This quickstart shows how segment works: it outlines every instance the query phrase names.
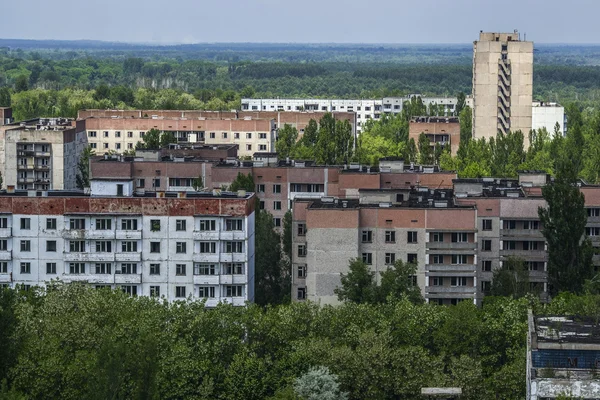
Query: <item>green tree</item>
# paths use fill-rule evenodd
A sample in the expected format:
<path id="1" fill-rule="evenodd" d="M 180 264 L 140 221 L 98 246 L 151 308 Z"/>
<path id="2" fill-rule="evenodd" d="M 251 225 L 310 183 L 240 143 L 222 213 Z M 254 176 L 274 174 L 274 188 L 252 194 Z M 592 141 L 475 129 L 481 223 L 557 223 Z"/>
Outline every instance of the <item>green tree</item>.
<path id="1" fill-rule="evenodd" d="M 0 107 L 11 107 L 12 103 L 11 93 L 9 88 L 7 87 L 0 87 Z"/>
<path id="2" fill-rule="evenodd" d="M 460 133 L 460 144 L 468 142 L 472 137 L 472 109 L 468 106 L 464 106 L 459 113 Z"/>
<path id="3" fill-rule="evenodd" d="M 433 164 L 433 160 L 434 156 L 433 151 L 431 147 L 431 143 L 425 133 L 421 133 L 419 136 L 418 143 L 419 159 L 419 163 L 423 165 L 429 165 Z"/>
<path id="4" fill-rule="evenodd" d="M 244 190 L 247 192 L 254 192 L 255 188 L 254 179 L 251 173 L 249 173 L 246 175 L 239 172 L 235 179 L 231 184 L 228 189 L 229 191 L 236 192 L 240 190 Z"/>
<path id="5" fill-rule="evenodd" d="M 292 259 L 292 246 L 293 230 L 293 226 L 292 213 L 289 209 L 285 214 L 283 220 L 283 231 L 282 244 L 284 253 L 287 257 L 288 261 Z"/>
<path id="6" fill-rule="evenodd" d="M 281 256 L 283 254 L 280 235 L 275 229 L 272 215 L 266 211 L 260 209 L 255 215 L 255 283 L 256 287 L 255 292 L 255 303 L 265 306 L 269 304 L 273 305 L 285 303 L 289 302 L 291 293 L 291 278 L 289 270 L 289 263 Z"/>
<path id="7" fill-rule="evenodd" d="M 385 271 L 381 272 L 381 282 L 376 291 L 376 297 L 378 302 L 385 302 L 389 297 L 396 298 L 406 297 L 410 302 L 417 304 L 424 302 L 420 289 L 415 281 L 417 270 L 417 265 L 413 263 L 405 263 L 401 260 L 397 260 L 392 267 L 390 267 Z"/>
<path id="8" fill-rule="evenodd" d="M 503 262 L 502 268 L 496 269 L 493 274 L 491 289 L 491 294 L 495 296 L 510 296 L 514 298 L 518 298 L 523 297 L 531 291 L 530 286 L 529 271 L 524 260 L 516 257 L 510 257 Z"/>
<path id="9" fill-rule="evenodd" d="M 456 116 L 460 116 L 462 110 L 465 108 L 466 104 L 466 96 L 464 92 L 459 92 L 457 96 L 457 103 L 455 109 L 455 114 Z"/>
<path id="10" fill-rule="evenodd" d="M 156 150 L 161 148 L 161 131 L 155 128 L 152 128 L 144 134 L 142 142 L 137 143 L 136 147 L 142 149 Z"/>
<path id="11" fill-rule="evenodd" d="M 284 124 L 283 128 L 279 130 L 276 142 L 276 147 L 277 155 L 279 159 L 285 159 L 293 154 L 293 149 L 296 144 L 298 136 L 298 132 L 296 128 L 288 124 Z"/>
<path id="12" fill-rule="evenodd" d="M 201 175 L 198 176 L 198 177 L 193 180 L 192 185 L 195 191 L 201 191 L 204 187 L 204 185 L 203 180 Z"/>
<path id="13" fill-rule="evenodd" d="M 15 90 L 17 93 L 27 91 L 29 88 L 27 75 L 20 75 L 16 78 L 15 83 Z"/>
<path id="14" fill-rule="evenodd" d="M 340 301 L 347 301 L 357 303 L 372 303 L 375 299 L 377 286 L 374 280 L 374 274 L 366 263 L 358 259 L 351 259 L 349 265 L 349 270 L 348 274 L 340 274 L 341 278 L 341 286 L 337 287 L 334 291 Z"/>
<path id="15" fill-rule="evenodd" d="M 85 188 L 90 186 L 90 159 L 95 155 L 95 151 L 90 147 L 86 147 L 80 155 L 77 169 L 76 182 L 77 188 L 82 190 Z"/>
<path id="16" fill-rule="evenodd" d="M 169 144 L 176 143 L 177 143 L 177 140 L 173 133 L 169 132 L 163 132 L 160 137 L 160 148 L 165 148 L 169 146 Z"/>
<path id="17" fill-rule="evenodd" d="M 327 367 L 314 367 L 298 378 L 296 380 L 294 384 L 294 390 L 303 400 L 343 400 L 347 399 L 347 394 L 341 391 L 337 376 L 331 373 Z"/>

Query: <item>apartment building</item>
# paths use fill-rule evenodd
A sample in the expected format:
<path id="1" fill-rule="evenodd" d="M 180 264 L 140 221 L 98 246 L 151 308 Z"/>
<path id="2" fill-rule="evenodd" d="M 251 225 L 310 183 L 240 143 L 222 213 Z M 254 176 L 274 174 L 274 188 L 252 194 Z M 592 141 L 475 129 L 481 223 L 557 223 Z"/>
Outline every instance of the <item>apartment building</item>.
<path id="1" fill-rule="evenodd" d="M 537 130 L 544 128 L 552 136 L 554 135 L 555 127 L 558 123 L 558 131 L 562 136 L 566 136 L 567 124 L 566 115 L 564 109 L 564 107 L 557 103 L 553 102 L 545 102 L 535 101 L 532 106 L 532 129 Z"/>
<path id="2" fill-rule="evenodd" d="M 72 120 L 61 118 L 37 118 L 31 120 L 0 126 L 0 165 L 5 187 L 12 186 L 19 190 L 52 190 L 75 189 L 76 183 L 77 165 L 81 151 L 86 147 L 86 140 L 85 135 L 76 133 L 72 125 Z"/>
<path id="3" fill-rule="evenodd" d="M 418 94 L 414 94 L 403 97 L 390 97 L 379 99 L 242 99 L 241 111 L 275 111 L 288 112 L 311 111 L 355 113 L 356 117 L 356 130 L 358 134 L 361 130 L 361 128 L 368 120 L 378 120 L 385 114 L 396 114 L 402 112 L 404 102 L 409 101 L 413 97 L 420 97 L 424 104 L 428 107 L 433 104 L 438 106 L 445 115 L 454 115 L 457 99 L 455 98 L 431 97 L 424 97 Z"/>
<path id="4" fill-rule="evenodd" d="M 10 107 L 0 107 L 0 125 L 7 125 L 12 123 L 13 122 L 12 113 L 12 108 Z"/>
<path id="5" fill-rule="evenodd" d="M 533 56 L 533 42 L 521 40 L 519 33 L 515 31 L 511 33 L 494 33 L 480 32 L 479 40 L 474 42 L 473 49 L 473 137 L 489 139 L 496 136 L 497 132 L 507 133 L 511 131 L 521 130 L 525 136 L 525 146 L 528 147 L 528 134 L 532 127 Z"/>
<path id="6" fill-rule="evenodd" d="M 134 149 L 137 143 L 143 140 L 145 133 L 152 129 L 157 129 L 162 132 L 168 132 L 173 134 L 179 143 L 192 143 L 212 145 L 238 145 L 238 156 L 250 156 L 257 151 L 273 151 L 275 142 L 275 129 L 274 120 L 233 119 L 217 120 L 164 119 L 140 118 L 106 118 L 90 117 L 83 120 L 78 120 L 76 130 L 86 134 L 89 145 L 98 152 L 114 152 L 121 153 L 125 151 Z"/>
<path id="7" fill-rule="evenodd" d="M 427 301 L 442 304 L 454 304 L 465 299 L 479 303 L 490 290 L 494 271 L 511 257 L 521 258 L 528 269 L 531 288 L 544 299 L 548 290 L 547 277 L 547 245 L 542 232 L 543 227 L 538 215 L 538 208 L 547 206 L 541 194 L 541 186 L 551 183 L 549 176 L 542 171 L 520 171 L 519 179 L 454 179 L 453 189 L 435 189 L 415 186 L 403 188 L 359 190 L 359 198 L 324 197 L 318 200 L 297 198 L 293 204 L 293 262 L 292 298 L 296 300 L 309 299 L 323 303 L 337 303 L 334 290 L 340 283 L 340 273 L 347 273 L 348 261 L 353 258 L 363 259 L 376 272 L 381 272 L 398 259 L 417 262 L 419 267 L 415 279 Z M 600 271 L 600 186 L 582 185 L 588 217 L 586 235 L 591 239 L 595 249 L 594 264 Z"/>
<path id="8" fill-rule="evenodd" d="M 134 196 L 133 181 L 125 180 L 92 180 L 91 195 L 66 191 L 0 193 L 0 285 L 45 286 L 50 280 L 59 279 L 64 282 L 84 282 L 98 288 L 107 287 L 122 290 L 132 295 L 161 297 L 171 301 L 188 299 L 206 299 L 206 307 L 215 307 L 220 301 L 240 305 L 254 300 L 254 195 L 242 193 L 192 193 L 185 195 L 167 192 L 147 193 L 142 196 Z"/>
<path id="9" fill-rule="evenodd" d="M 456 157 L 460 142 L 460 125 L 458 117 L 413 117 L 409 122 L 409 139 L 414 139 L 417 144 L 421 133 L 425 134 L 429 140 L 433 149 L 438 144 L 444 148 L 449 146 L 452 155 Z"/>

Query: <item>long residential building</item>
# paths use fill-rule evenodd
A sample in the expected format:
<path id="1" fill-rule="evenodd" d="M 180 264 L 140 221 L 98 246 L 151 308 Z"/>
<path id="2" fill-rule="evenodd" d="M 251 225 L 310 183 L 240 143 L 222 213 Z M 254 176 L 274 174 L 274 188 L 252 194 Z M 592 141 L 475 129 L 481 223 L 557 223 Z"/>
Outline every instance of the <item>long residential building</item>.
<path id="1" fill-rule="evenodd" d="M 359 198 L 349 199 L 331 197 L 296 199 L 293 206 L 292 298 L 297 301 L 307 299 L 324 304 L 338 303 L 334 290 L 340 285 L 340 273 L 347 273 L 350 259 L 362 259 L 377 275 L 398 260 L 417 263 L 418 269 L 415 279 L 428 303 L 454 304 L 467 299 L 479 304 L 484 296 L 490 292 L 493 273 L 510 257 L 517 257 L 524 261 L 529 273 L 531 289 L 544 299 L 548 290 L 547 277 L 547 247 L 537 209 L 546 205 L 541 195 L 541 186 L 551 183 L 547 175 L 537 171 L 521 171 L 519 180 L 486 178 L 480 179 L 455 179 L 453 189 L 439 189 L 434 186 L 359 190 Z M 591 238 L 595 251 L 593 261 L 596 268 L 600 268 L 600 186 L 582 185 L 588 218 L 585 234 Z"/>
<path id="2" fill-rule="evenodd" d="M 99 288 L 107 287 L 122 290 L 132 295 L 162 297 L 168 300 L 205 299 L 207 308 L 223 302 L 241 305 L 254 300 L 254 195 L 243 193 L 189 193 L 185 195 L 166 192 L 146 193 L 142 196 L 135 196 L 132 180 L 92 180 L 91 195 L 66 191 L 17 191 L 0 193 L 0 285 L 14 287 L 18 285 L 43 287 L 53 280 L 58 279 L 64 282 L 83 282 Z"/>

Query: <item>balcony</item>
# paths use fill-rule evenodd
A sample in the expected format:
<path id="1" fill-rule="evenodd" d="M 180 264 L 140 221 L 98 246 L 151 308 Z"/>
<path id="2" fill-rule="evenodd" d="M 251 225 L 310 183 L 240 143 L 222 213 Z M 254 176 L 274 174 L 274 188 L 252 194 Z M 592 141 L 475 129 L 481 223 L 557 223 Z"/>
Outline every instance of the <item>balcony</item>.
<path id="1" fill-rule="evenodd" d="M 17 170 L 34 170 L 34 165 L 32 164 L 27 164 L 25 165 L 19 165 L 17 166 Z"/>
<path id="2" fill-rule="evenodd" d="M 82 229 L 67 229 L 62 232 L 62 237 L 65 239 L 80 240 L 84 240 L 86 237 L 86 230 Z"/>
<path id="3" fill-rule="evenodd" d="M 12 228 L 1 228 L 0 231 L 0 238 L 8 238 L 12 237 Z"/>
<path id="4" fill-rule="evenodd" d="M 116 239 L 121 240 L 141 240 L 142 236 L 142 234 L 141 230 L 116 230 Z"/>
<path id="5" fill-rule="evenodd" d="M 587 220 L 587 224 L 588 226 L 594 224 L 600 224 L 600 216 L 595 216 L 591 217 L 588 217 Z"/>
<path id="6" fill-rule="evenodd" d="M 19 177 L 17 181 L 19 183 L 32 183 L 36 180 L 33 177 L 29 178 L 23 178 Z"/>
<path id="7" fill-rule="evenodd" d="M 42 171 L 49 171 L 50 167 L 47 165 L 36 165 L 34 166 L 35 170 Z"/>
<path id="8" fill-rule="evenodd" d="M 476 292 L 476 288 L 472 286 L 429 286 L 425 288 L 426 294 L 453 294 L 474 295 Z"/>
<path id="9" fill-rule="evenodd" d="M 220 240 L 231 240 L 244 241 L 246 238 L 246 232 L 242 231 L 222 231 L 220 235 Z"/>
<path id="10" fill-rule="evenodd" d="M 18 157 L 33 157 L 35 154 L 36 153 L 32 150 L 28 150 L 18 149 L 17 154 Z"/>
<path id="11" fill-rule="evenodd" d="M 247 279 L 245 275 L 221 275 L 220 278 L 220 283 L 223 284 L 243 284 L 243 285 L 247 284 Z"/>
<path id="12" fill-rule="evenodd" d="M 12 259 L 12 252 L 11 250 L 8 250 L 4 251 L 0 251 L 0 260 L 3 261 L 7 261 Z"/>
<path id="13" fill-rule="evenodd" d="M 427 253 L 432 254 L 441 250 L 446 250 L 444 251 L 439 251 L 440 253 L 459 252 L 463 253 L 467 251 L 468 252 L 474 252 L 477 247 L 477 243 L 473 242 L 426 242 L 426 248 L 430 251 Z"/>
<path id="14" fill-rule="evenodd" d="M 207 241 L 215 241 L 219 240 L 219 231 L 200 231 L 194 230 L 192 234 L 194 240 Z"/>
<path id="15" fill-rule="evenodd" d="M 542 241 L 545 240 L 541 230 L 529 229 L 502 229 L 500 232 L 501 237 L 506 238 L 520 238 L 533 239 L 538 238 Z"/>
<path id="16" fill-rule="evenodd" d="M 194 275 L 193 278 L 193 283 L 196 285 L 218 285 L 220 282 L 220 276 L 218 275 Z"/>
<path id="17" fill-rule="evenodd" d="M 246 255 L 245 253 L 221 253 L 220 261 L 223 262 L 247 262 Z"/>
<path id="18" fill-rule="evenodd" d="M 142 274 L 121 274 L 115 273 L 114 278 L 114 283 L 117 284 L 138 284 L 142 283 Z"/>
<path id="19" fill-rule="evenodd" d="M 35 157 L 51 157 L 51 153 L 48 151 L 35 151 Z"/>
<path id="20" fill-rule="evenodd" d="M 115 261 L 120 262 L 140 262 L 141 260 L 141 253 L 139 252 L 117 252 L 119 253 L 114 253 L 115 258 Z"/>
<path id="21" fill-rule="evenodd" d="M 600 236 L 589 236 L 590 240 L 591 241 L 593 246 L 598 247 L 600 246 Z"/>
<path id="22" fill-rule="evenodd" d="M 115 239 L 115 231 L 111 230 L 88 230 L 86 231 L 85 232 L 85 238 L 88 239 L 97 239 L 108 240 Z"/>
<path id="23" fill-rule="evenodd" d="M 5 273 L 1 274 L 0 275 L 0 283 L 8 283 L 12 282 L 12 274 L 10 273 L 3 274 Z"/>
<path id="24" fill-rule="evenodd" d="M 426 264 L 425 269 L 428 275 L 445 276 L 473 276 L 476 274 L 477 266 L 474 264 Z"/>
<path id="25" fill-rule="evenodd" d="M 246 302 L 246 298 L 244 297 L 221 297 L 222 302 L 227 304 L 231 304 L 235 306 L 244 306 Z"/>
<path id="26" fill-rule="evenodd" d="M 545 260 L 547 255 L 545 250 L 500 250 L 500 257 L 518 257 L 522 258 L 526 260 Z"/>
<path id="27" fill-rule="evenodd" d="M 193 253 L 192 256 L 192 260 L 193 262 L 214 263 L 216 262 L 223 261 L 219 259 L 220 255 L 219 253 Z"/>

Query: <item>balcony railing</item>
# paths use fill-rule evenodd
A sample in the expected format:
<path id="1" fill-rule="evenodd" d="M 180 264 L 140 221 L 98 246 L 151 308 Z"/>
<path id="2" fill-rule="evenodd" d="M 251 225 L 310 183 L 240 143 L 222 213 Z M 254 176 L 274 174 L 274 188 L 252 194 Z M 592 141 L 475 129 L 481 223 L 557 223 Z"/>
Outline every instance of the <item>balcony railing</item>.
<path id="1" fill-rule="evenodd" d="M 439 250 L 446 249 L 452 251 L 463 251 L 468 250 L 473 251 L 477 248 L 477 243 L 471 242 L 426 242 L 426 248 L 432 250 Z"/>

